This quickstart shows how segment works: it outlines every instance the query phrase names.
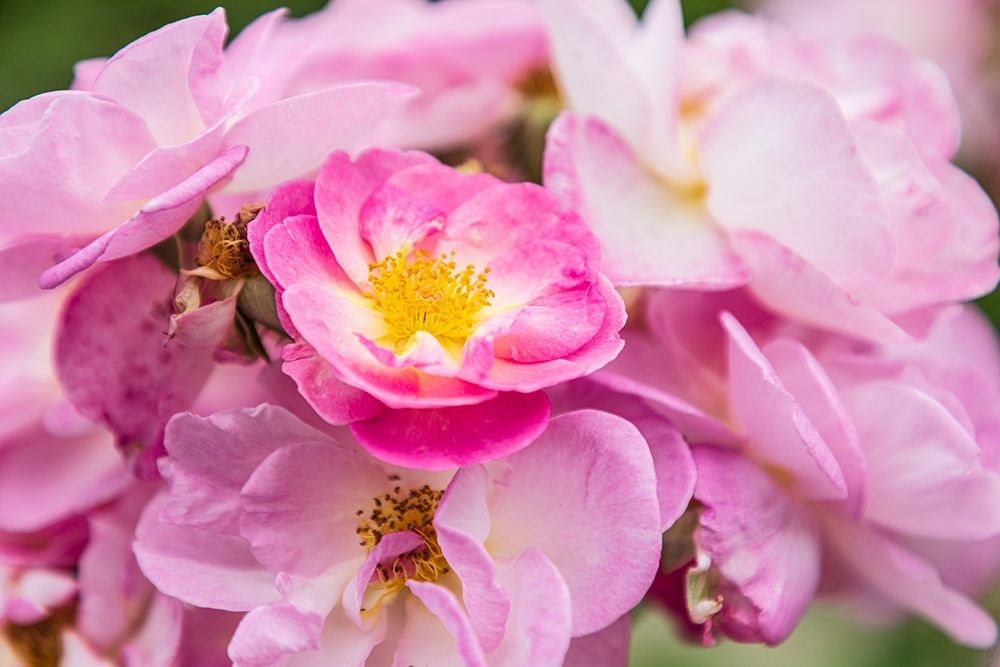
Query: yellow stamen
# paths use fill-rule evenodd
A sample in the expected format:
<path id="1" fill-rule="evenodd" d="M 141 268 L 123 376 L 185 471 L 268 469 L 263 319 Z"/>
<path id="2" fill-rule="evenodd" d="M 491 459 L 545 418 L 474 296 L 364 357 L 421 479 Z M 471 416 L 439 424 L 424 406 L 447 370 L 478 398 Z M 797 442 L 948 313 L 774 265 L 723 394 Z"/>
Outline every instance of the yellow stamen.
<path id="1" fill-rule="evenodd" d="M 449 571 L 449 566 L 438 544 L 436 531 L 432 522 L 434 514 L 443 492 L 425 485 L 420 488 L 404 490 L 397 485 L 392 492 L 373 498 L 372 509 L 367 513 L 362 509 L 357 510 L 357 516 L 362 517 L 356 530 L 360 546 L 370 553 L 386 534 L 402 531 L 412 531 L 422 538 L 424 546 L 396 557 L 390 565 L 379 563 L 376 572 L 384 592 L 367 611 L 377 608 L 387 596 L 404 589 L 408 580 L 433 582 Z"/>
<path id="2" fill-rule="evenodd" d="M 477 316 L 483 308 L 490 306 L 494 292 L 486 288 L 488 268 L 479 273 L 472 264 L 459 271 L 452 254 L 433 258 L 427 252 L 418 250 L 412 253 L 401 251 L 369 266 L 369 280 L 372 291 L 364 295 L 383 317 L 389 331 L 383 342 L 397 353 L 403 353 L 412 344 L 414 334 L 420 330 L 434 335 L 446 347 L 460 346 L 472 334 L 477 323 Z"/>

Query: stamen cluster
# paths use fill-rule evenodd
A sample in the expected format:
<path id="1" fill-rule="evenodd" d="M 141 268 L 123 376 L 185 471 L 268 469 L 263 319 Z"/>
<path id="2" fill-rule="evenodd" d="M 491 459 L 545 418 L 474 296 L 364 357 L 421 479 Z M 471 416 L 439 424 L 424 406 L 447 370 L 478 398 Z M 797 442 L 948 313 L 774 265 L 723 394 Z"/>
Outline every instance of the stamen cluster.
<path id="1" fill-rule="evenodd" d="M 391 492 L 372 498 L 372 510 L 366 514 L 364 509 L 357 510 L 356 515 L 363 518 L 356 529 L 360 545 L 369 553 L 388 533 L 410 531 L 420 536 L 424 543 L 423 547 L 398 556 L 390 565 L 379 563 L 375 572 L 389 593 L 403 589 L 407 580 L 433 582 L 449 571 L 449 566 L 437 541 L 437 534 L 432 521 L 443 491 L 436 490 L 425 484 L 418 488 L 405 490 L 400 486 L 395 486 Z M 392 475 L 389 481 L 398 481 L 398 476 Z"/>
<path id="2" fill-rule="evenodd" d="M 389 330 L 387 338 L 396 352 L 405 351 L 416 331 L 426 331 L 446 343 L 461 343 L 473 333 L 477 315 L 485 308 L 491 305 L 490 299 L 496 295 L 486 287 L 488 268 L 479 273 L 471 263 L 459 272 L 453 253 L 434 258 L 425 251 L 419 250 L 413 252 L 401 251 L 369 266 L 370 292 L 364 295 L 384 318 Z"/>

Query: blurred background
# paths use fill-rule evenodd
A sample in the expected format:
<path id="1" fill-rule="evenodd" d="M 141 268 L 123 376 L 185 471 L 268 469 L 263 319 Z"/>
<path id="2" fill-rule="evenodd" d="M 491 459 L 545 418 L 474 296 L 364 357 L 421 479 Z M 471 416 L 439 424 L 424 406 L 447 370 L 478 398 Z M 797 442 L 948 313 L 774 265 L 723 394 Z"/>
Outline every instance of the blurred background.
<path id="1" fill-rule="evenodd" d="M 990 663 L 989 654 L 956 647 L 929 625 L 915 620 L 879 629 L 855 624 L 845 612 L 817 606 L 787 643 L 774 649 L 726 642 L 709 650 L 678 641 L 670 622 L 660 611 L 648 606 L 635 612 L 631 667 L 981 667 Z M 219 2 L 197 0 L 0 0 L 0 111 L 39 92 L 67 87 L 72 79 L 72 65 L 81 59 L 109 55 L 139 36 L 175 19 L 213 10 Z M 326 0 L 239 0 L 226 5 L 233 34 L 264 11 L 286 5 L 296 17 L 320 8 Z M 682 0 L 685 18 L 690 23 L 703 15 L 738 4 L 724 0 Z M 1000 291 L 980 301 L 995 323 L 1000 327 Z M 985 601 L 994 614 L 1000 618 L 1000 590 Z M 630 0 L 639 12 L 649 0 Z"/>

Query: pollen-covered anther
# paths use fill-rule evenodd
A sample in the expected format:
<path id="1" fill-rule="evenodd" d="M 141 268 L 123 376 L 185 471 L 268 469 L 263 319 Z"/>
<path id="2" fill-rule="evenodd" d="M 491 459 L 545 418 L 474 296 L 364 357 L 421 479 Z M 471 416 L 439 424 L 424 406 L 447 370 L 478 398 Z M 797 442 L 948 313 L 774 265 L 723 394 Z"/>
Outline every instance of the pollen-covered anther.
<path id="1" fill-rule="evenodd" d="M 199 246 L 196 260 L 199 266 L 207 267 L 219 275 L 220 279 L 234 279 L 256 272 L 256 266 L 251 255 L 247 238 L 247 225 L 254 220 L 264 205 L 260 204 L 243 205 L 234 222 L 226 222 L 224 217 L 210 219 L 206 224 Z"/>
<path id="2" fill-rule="evenodd" d="M 481 272 L 471 265 L 459 270 L 452 253 L 434 258 L 424 251 L 419 250 L 412 253 L 401 251 L 369 266 L 369 280 L 371 291 L 363 295 L 372 302 L 372 307 L 382 315 L 389 330 L 387 338 L 396 352 L 404 351 L 417 331 L 423 331 L 431 334 L 446 343 L 461 343 L 473 333 L 479 312 L 491 305 L 490 299 L 496 295 L 486 287 L 489 268 Z"/>
<path id="3" fill-rule="evenodd" d="M 374 497 L 370 511 L 359 509 L 356 516 L 361 517 L 356 532 L 359 538 L 359 545 L 370 553 L 386 534 L 403 531 L 410 531 L 422 537 L 424 546 L 398 556 L 390 563 L 380 563 L 376 569 L 376 574 L 388 594 L 404 588 L 408 580 L 432 582 L 449 571 L 449 566 L 437 541 L 437 534 L 432 522 L 434 514 L 443 492 L 425 485 L 415 489 L 405 489 L 397 485 L 390 493 Z"/>

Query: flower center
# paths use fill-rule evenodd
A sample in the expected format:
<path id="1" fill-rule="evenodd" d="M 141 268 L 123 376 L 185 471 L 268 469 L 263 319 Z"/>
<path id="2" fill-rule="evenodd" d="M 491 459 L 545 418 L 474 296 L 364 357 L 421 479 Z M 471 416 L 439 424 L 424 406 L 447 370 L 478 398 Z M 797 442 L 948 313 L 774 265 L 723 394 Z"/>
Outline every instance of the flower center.
<path id="1" fill-rule="evenodd" d="M 411 253 L 401 251 L 369 266 L 369 280 L 372 292 L 364 294 L 383 317 L 389 331 L 384 340 L 386 346 L 401 354 L 412 344 L 414 334 L 419 331 L 430 333 L 446 345 L 461 345 L 473 332 L 479 312 L 489 305 L 494 292 L 486 288 L 488 268 L 479 273 L 472 264 L 459 271 L 452 254 L 432 258 L 427 252 L 419 250 Z"/>
<path id="2" fill-rule="evenodd" d="M 62 629 L 72 624 L 75 612 L 70 606 L 55 611 L 48 617 L 34 624 L 25 626 L 9 624 L 2 630 L 15 654 L 24 662 L 26 667 L 49 667 L 60 664 L 63 653 L 62 640 Z"/>
<path id="3" fill-rule="evenodd" d="M 247 225 L 254 220 L 263 208 L 263 204 L 249 204 L 243 206 L 233 222 L 226 222 L 225 217 L 213 218 L 207 221 L 199 246 L 196 260 L 199 266 L 206 267 L 217 274 L 217 279 L 225 280 L 237 278 L 254 272 L 256 267 L 250 254 L 247 236 Z"/>
<path id="4" fill-rule="evenodd" d="M 397 485 L 392 492 L 373 498 L 371 511 L 367 513 L 361 508 L 355 513 L 360 519 L 356 532 L 360 539 L 358 544 L 370 553 L 386 534 L 402 531 L 413 531 L 423 539 L 423 547 L 397 556 L 391 564 L 380 563 L 375 571 L 387 594 L 402 590 L 408 580 L 433 582 L 450 569 L 437 540 L 437 534 L 432 522 L 434 513 L 444 492 L 425 485 L 418 488 L 405 491 Z"/>

